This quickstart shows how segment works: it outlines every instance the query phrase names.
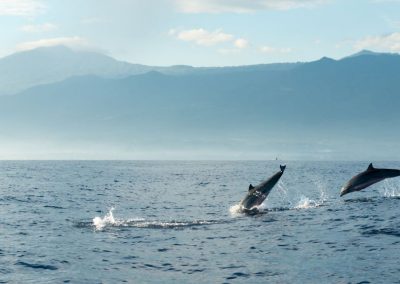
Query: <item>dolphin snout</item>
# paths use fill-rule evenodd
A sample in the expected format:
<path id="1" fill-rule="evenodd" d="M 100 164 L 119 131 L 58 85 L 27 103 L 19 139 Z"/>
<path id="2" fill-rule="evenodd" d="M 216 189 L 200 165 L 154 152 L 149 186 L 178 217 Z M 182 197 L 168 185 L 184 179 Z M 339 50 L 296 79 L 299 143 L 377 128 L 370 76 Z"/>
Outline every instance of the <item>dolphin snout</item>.
<path id="1" fill-rule="evenodd" d="M 348 188 L 344 187 L 341 189 L 340 196 L 340 197 L 348 193 L 349 193 Z"/>

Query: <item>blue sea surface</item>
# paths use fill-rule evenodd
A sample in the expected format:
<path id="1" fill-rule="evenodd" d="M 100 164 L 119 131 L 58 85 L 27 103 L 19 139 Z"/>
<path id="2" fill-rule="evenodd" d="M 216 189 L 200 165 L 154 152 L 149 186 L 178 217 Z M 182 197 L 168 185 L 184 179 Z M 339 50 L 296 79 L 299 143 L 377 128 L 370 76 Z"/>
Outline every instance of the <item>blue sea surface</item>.
<path id="1" fill-rule="evenodd" d="M 254 283 L 400 283 L 400 178 L 389 179 L 358 192 L 339 197 L 340 188 L 348 179 L 367 168 L 369 162 L 286 162 L 288 168 L 261 208 L 261 215 L 247 216 L 239 213 L 237 204 L 245 196 L 250 182 L 254 185 L 269 177 L 279 170 L 279 161 L 34 161 L 1 161 L 0 166 L 0 283 Z M 400 162 L 375 162 L 374 167 L 400 168 Z"/>

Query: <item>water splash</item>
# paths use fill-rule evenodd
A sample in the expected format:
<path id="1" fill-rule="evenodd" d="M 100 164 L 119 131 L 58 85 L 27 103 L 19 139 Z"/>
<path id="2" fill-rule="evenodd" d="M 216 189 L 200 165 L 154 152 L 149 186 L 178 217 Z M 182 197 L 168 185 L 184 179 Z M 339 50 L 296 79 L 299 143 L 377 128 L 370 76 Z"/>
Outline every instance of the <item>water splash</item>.
<path id="1" fill-rule="evenodd" d="M 103 218 L 95 216 L 97 217 L 93 218 L 93 226 L 94 226 L 96 230 L 102 230 L 105 226 L 109 225 L 113 225 L 116 224 L 116 221 L 113 215 L 113 211 L 116 209 L 113 207 L 111 207 L 109 211 Z"/>
<path id="2" fill-rule="evenodd" d="M 272 199 L 271 199 L 273 203 L 277 202 L 276 206 L 270 206 L 268 203 L 269 198 L 266 198 L 263 203 L 258 206 L 256 206 L 257 212 L 263 213 L 264 212 L 282 211 L 298 209 L 304 209 L 315 208 L 321 206 L 328 198 L 326 192 L 326 187 L 323 182 L 317 182 L 316 186 L 319 192 L 319 197 L 312 199 L 303 195 L 294 194 L 294 196 L 290 194 L 284 182 L 280 180 L 276 186 L 276 190 Z M 229 208 L 230 213 L 233 217 L 240 216 L 244 214 L 244 210 L 241 204 L 239 203 L 234 205 Z"/>
<path id="3" fill-rule="evenodd" d="M 325 182 L 322 180 L 320 180 L 316 182 L 316 185 L 320 193 L 319 202 L 321 204 L 328 200 L 328 196 L 326 190 L 327 190 L 327 186 Z"/>
<path id="4" fill-rule="evenodd" d="M 279 194 L 279 198 L 284 204 L 284 206 L 291 208 L 293 207 L 293 204 L 289 197 L 287 186 L 285 184 L 282 180 L 279 180 L 278 184 L 277 182 L 277 193 Z"/>
<path id="5" fill-rule="evenodd" d="M 306 209 L 319 207 L 322 203 L 319 202 L 315 200 L 309 198 L 303 195 L 300 199 L 296 206 L 295 205 L 294 209 Z"/>
<path id="6" fill-rule="evenodd" d="M 386 179 L 383 183 L 383 192 L 381 189 L 381 194 L 385 197 L 400 197 L 400 188 L 394 181 Z"/>
<path id="7" fill-rule="evenodd" d="M 328 199 L 328 196 L 326 192 L 327 187 L 325 182 L 320 179 L 315 182 L 316 187 L 319 192 L 319 197 L 316 199 L 312 199 L 304 195 L 300 195 L 300 199 L 294 207 L 294 209 L 306 209 L 319 207 L 323 205 Z"/>
<path id="8" fill-rule="evenodd" d="M 113 211 L 116 209 L 112 206 L 109 211 L 103 218 L 99 217 L 97 217 L 93 218 L 93 220 L 92 224 L 95 228 L 96 231 L 102 230 L 106 227 L 110 226 L 115 227 L 124 227 L 128 226 L 132 223 L 137 222 L 144 222 L 145 220 L 141 218 L 134 218 L 126 220 L 122 220 L 114 218 Z"/>
<path id="9" fill-rule="evenodd" d="M 320 198 L 317 200 L 306 197 L 308 196 L 302 195 L 301 194 L 300 199 L 296 206 L 295 205 L 294 209 L 303 209 L 316 208 L 321 206 L 325 203 L 326 199 L 325 195 L 321 194 Z"/>
<path id="10" fill-rule="evenodd" d="M 236 204 L 230 207 L 229 210 L 232 216 L 238 216 L 242 215 L 243 211 L 242 213 L 242 207 L 239 202 L 238 204 Z"/>
<path id="11" fill-rule="evenodd" d="M 161 229 L 177 229 L 196 226 L 218 224 L 225 222 L 222 220 L 204 220 L 184 221 L 168 220 L 170 221 L 147 220 L 142 218 L 118 219 L 114 217 L 113 212 L 116 209 L 112 207 L 109 211 L 103 218 L 99 217 L 94 217 L 91 225 L 93 225 L 96 231 L 100 231 L 107 227 L 131 227 L 138 228 Z"/>

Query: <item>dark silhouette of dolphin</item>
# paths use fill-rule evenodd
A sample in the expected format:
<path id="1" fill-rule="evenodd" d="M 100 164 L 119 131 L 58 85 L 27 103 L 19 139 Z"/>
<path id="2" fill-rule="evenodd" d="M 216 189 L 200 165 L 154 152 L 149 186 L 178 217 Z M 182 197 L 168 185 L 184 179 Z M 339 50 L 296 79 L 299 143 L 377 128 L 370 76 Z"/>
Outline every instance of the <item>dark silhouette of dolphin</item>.
<path id="1" fill-rule="evenodd" d="M 373 167 L 371 162 L 366 171 L 362 172 L 355 176 L 350 179 L 341 190 L 340 195 L 341 196 L 355 191 L 359 191 L 369 186 L 385 179 L 400 176 L 400 170 L 394 169 L 379 169 Z"/>
<path id="2" fill-rule="evenodd" d="M 267 180 L 254 187 L 251 183 L 249 186 L 248 192 L 245 197 L 240 203 L 243 212 L 248 213 L 254 213 L 258 212 L 257 206 L 261 205 L 277 182 L 278 182 L 284 171 L 286 167 L 284 164 L 284 166 L 280 165 L 280 171 L 275 174 Z"/>

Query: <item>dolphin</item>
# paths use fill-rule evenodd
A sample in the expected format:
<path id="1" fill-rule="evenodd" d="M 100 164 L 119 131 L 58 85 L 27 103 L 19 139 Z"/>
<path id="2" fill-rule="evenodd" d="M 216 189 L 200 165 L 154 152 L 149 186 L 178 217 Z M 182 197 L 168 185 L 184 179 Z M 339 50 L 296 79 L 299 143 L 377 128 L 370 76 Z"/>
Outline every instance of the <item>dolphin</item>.
<path id="1" fill-rule="evenodd" d="M 351 178 L 341 189 L 340 196 L 356 191 L 359 191 L 371 185 L 381 181 L 387 178 L 391 178 L 395 177 L 400 176 L 400 170 L 394 169 L 379 169 L 373 167 L 372 163 L 370 163 L 366 171 L 362 172 L 359 174 Z"/>
<path id="2" fill-rule="evenodd" d="M 286 167 L 284 164 L 284 166 L 280 165 L 280 171 L 275 174 L 255 187 L 251 184 L 249 185 L 248 192 L 244 199 L 240 203 L 243 212 L 248 213 L 257 213 L 258 211 L 257 206 L 261 205 L 277 182 L 278 182 L 284 171 Z"/>

